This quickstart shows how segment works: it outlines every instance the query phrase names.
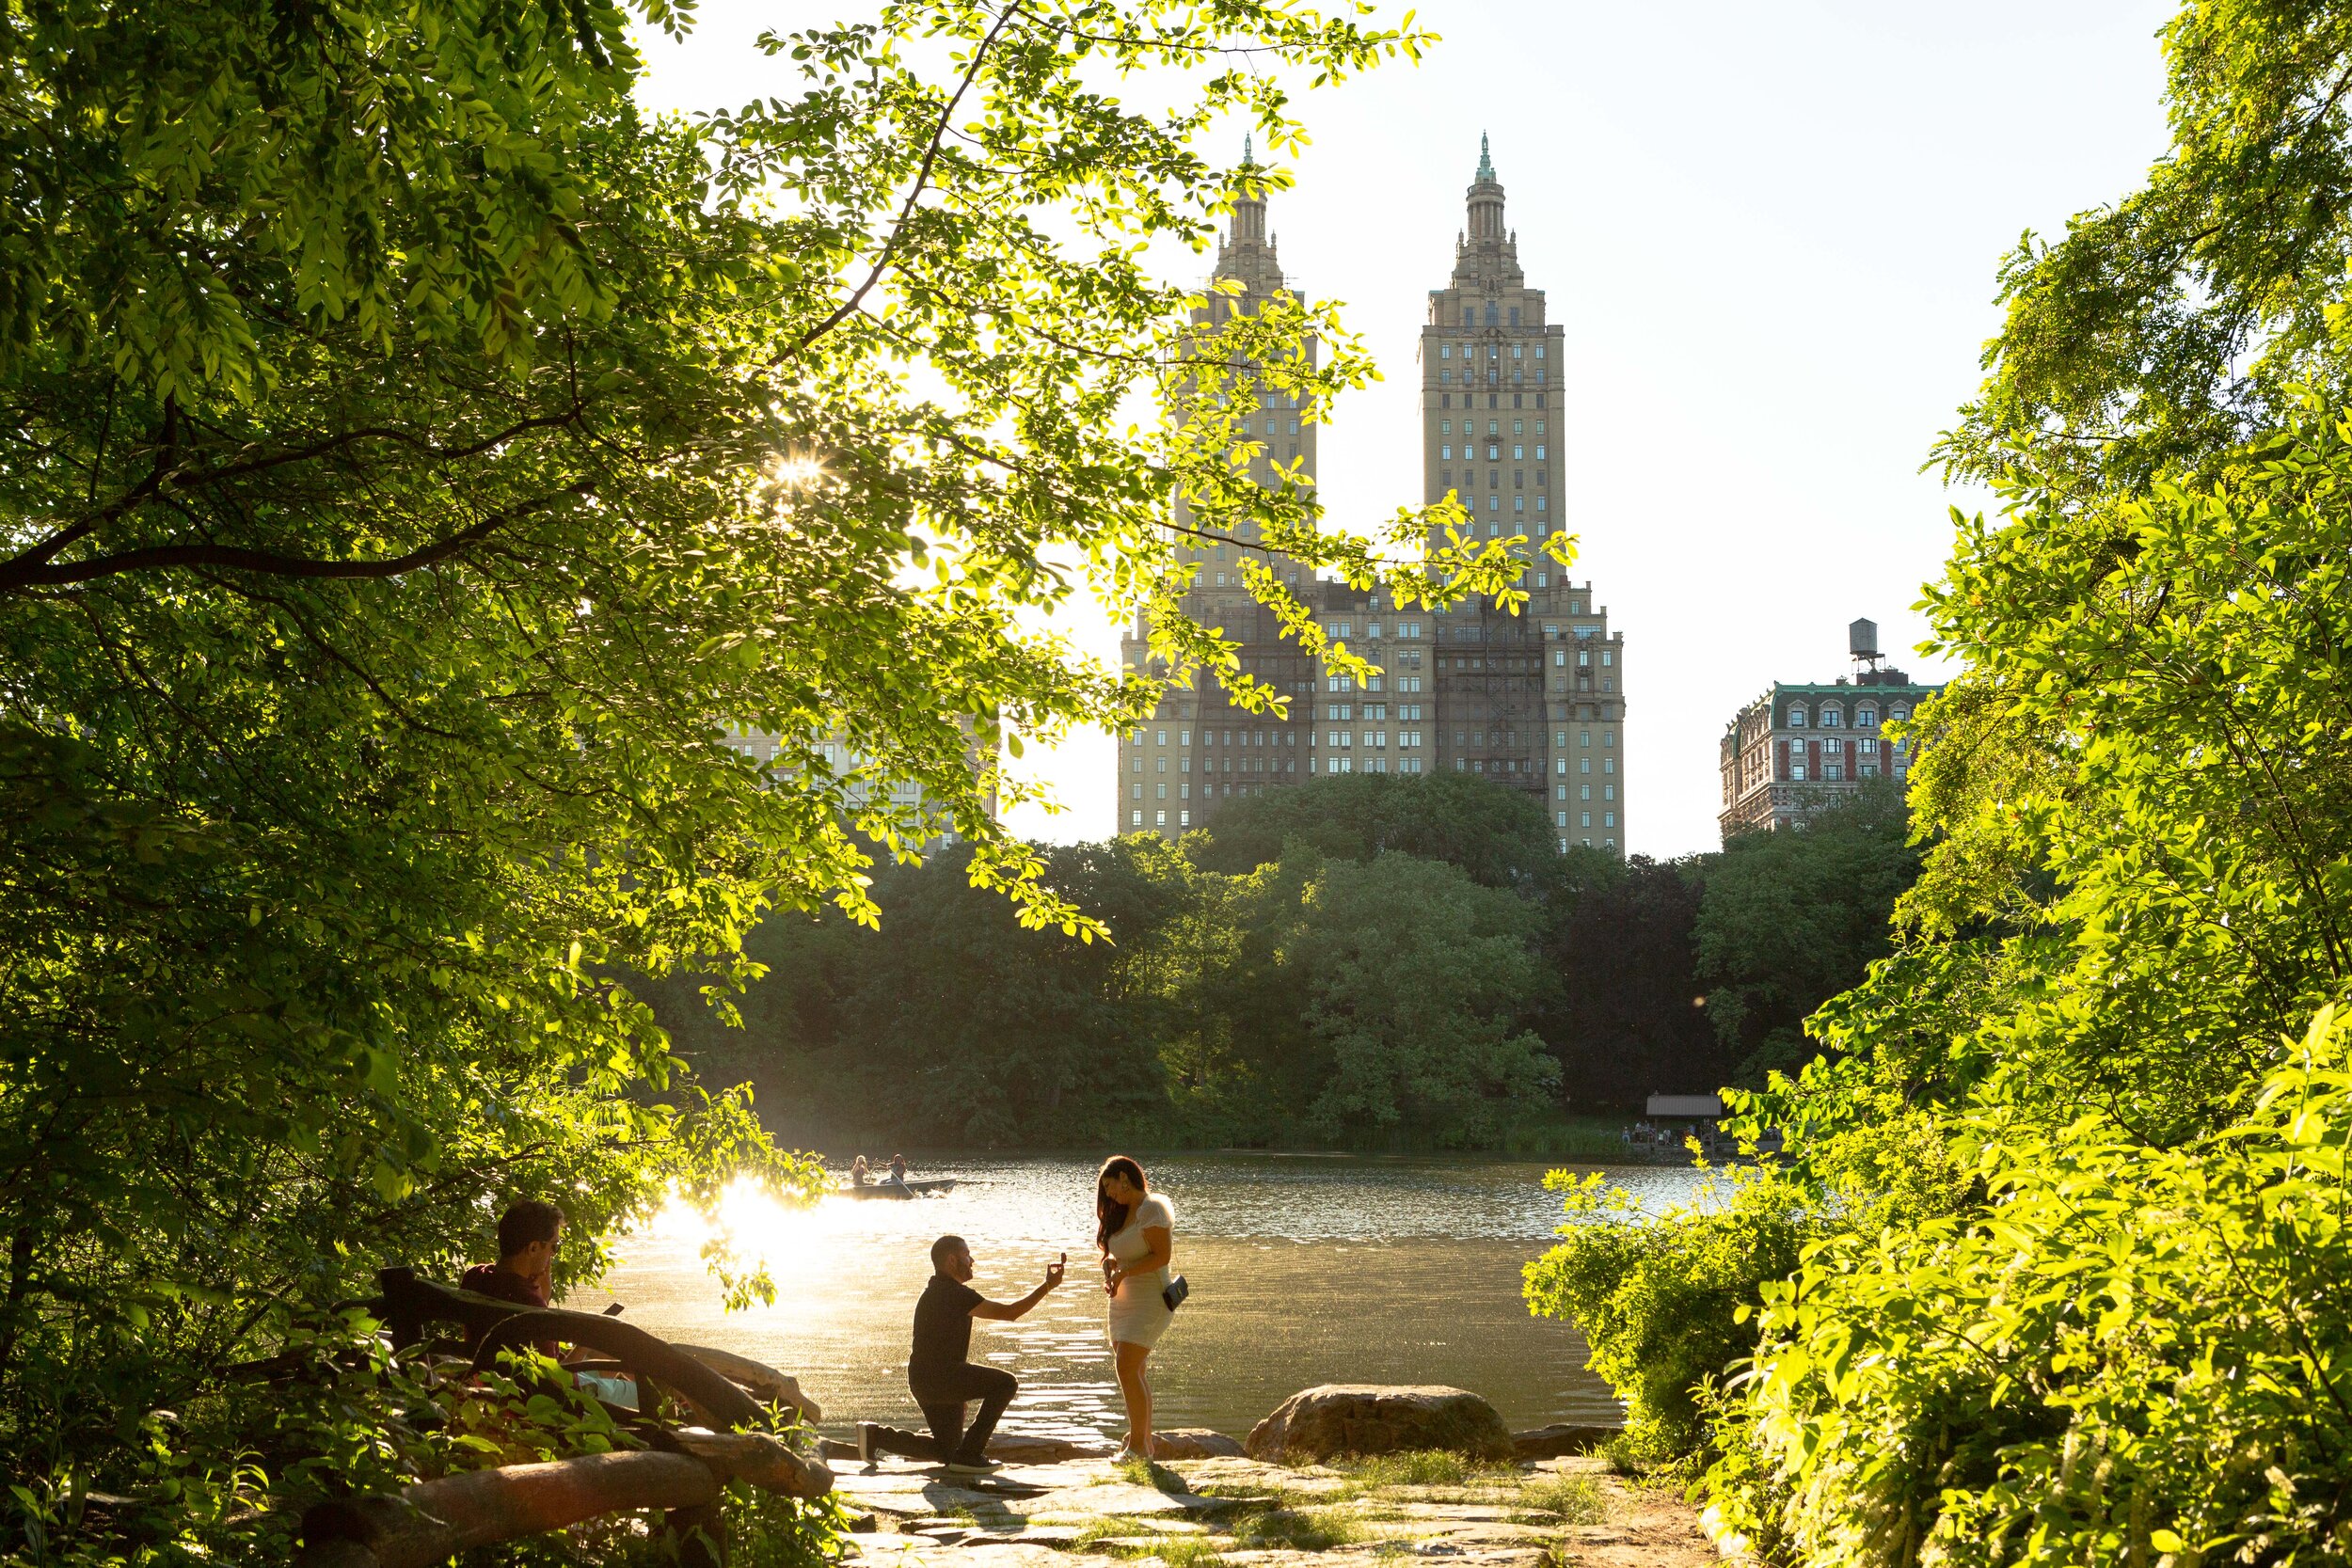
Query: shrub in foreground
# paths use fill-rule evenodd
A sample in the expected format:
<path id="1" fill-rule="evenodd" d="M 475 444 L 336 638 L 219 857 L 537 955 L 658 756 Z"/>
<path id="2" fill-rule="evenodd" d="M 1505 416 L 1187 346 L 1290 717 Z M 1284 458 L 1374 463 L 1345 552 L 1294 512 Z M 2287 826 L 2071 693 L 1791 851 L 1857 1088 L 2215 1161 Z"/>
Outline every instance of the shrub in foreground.
<path id="1" fill-rule="evenodd" d="M 1708 1422 L 1700 1390 L 1722 1379 L 1755 1349 L 1756 1329 L 1744 1320 L 1767 1282 L 1784 1278 L 1797 1268 L 1803 1244 L 1817 1227 L 1794 1189 L 1773 1176 L 1737 1172 L 1708 1181 L 1693 1203 L 1650 1217 L 1621 1188 L 1606 1188 L 1599 1173 L 1581 1179 L 1553 1171 L 1546 1185 L 1563 1192 L 1572 1223 L 1561 1228 L 1561 1243 L 1525 1268 L 1525 1291 L 1532 1312 L 1576 1322 L 1592 1348 L 1591 1364 L 1629 1407 L 1624 1453 L 1644 1465 L 1686 1466 L 1708 1453 Z"/>
<path id="2" fill-rule="evenodd" d="M 2352 1259 L 2344 1153 L 2352 1145 L 2352 1084 L 2345 1021 L 2327 1008 L 2245 1112 L 2213 1135 L 2173 1149 L 2120 1140 L 2111 1122 L 2082 1121 L 2054 1146 L 1979 1128 L 1980 1165 L 1993 1200 L 1975 1213 L 1825 1240 L 1786 1281 L 1765 1286 L 1757 1356 L 1724 1402 L 1726 1459 L 1711 1478 L 1717 1524 L 1815 1568 L 1915 1563 L 2029 1565 L 2344 1561 L 2352 1547 L 2352 1315 L 2343 1307 Z"/>

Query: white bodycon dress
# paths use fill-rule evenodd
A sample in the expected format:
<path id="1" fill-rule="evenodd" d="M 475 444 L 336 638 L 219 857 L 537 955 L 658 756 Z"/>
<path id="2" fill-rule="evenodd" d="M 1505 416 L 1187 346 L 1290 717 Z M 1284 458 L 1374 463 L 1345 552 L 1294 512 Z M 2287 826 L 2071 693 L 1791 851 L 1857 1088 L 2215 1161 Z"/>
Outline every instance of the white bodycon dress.
<path id="1" fill-rule="evenodd" d="M 1114 1343 L 1133 1343 L 1148 1348 L 1156 1344 L 1174 1316 L 1162 1297 L 1171 1276 L 1166 1265 L 1159 1269 L 1128 1276 L 1108 1302 L 1108 1338 Z M 1132 1212 L 1124 1227 L 1108 1238 L 1108 1254 L 1123 1265 L 1144 1258 L 1150 1249 L 1144 1231 L 1152 1227 L 1172 1228 L 1172 1211 L 1165 1196 L 1148 1193 Z"/>

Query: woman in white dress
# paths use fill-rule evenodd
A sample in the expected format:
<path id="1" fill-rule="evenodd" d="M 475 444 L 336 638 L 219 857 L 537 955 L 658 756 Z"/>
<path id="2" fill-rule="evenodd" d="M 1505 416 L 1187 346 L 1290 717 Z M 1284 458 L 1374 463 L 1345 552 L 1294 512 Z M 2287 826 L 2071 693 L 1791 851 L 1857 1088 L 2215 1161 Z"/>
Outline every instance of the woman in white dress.
<path id="1" fill-rule="evenodd" d="M 1150 1192 L 1143 1168 L 1131 1157 L 1116 1156 L 1105 1162 L 1097 1179 L 1098 1245 L 1102 1253 L 1108 1305 L 1108 1329 L 1118 1377 L 1131 1423 L 1122 1450 L 1152 1458 L 1152 1398 L 1147 1372 L 1147 1357 L 1173 1318 L 1162 1293 L 1168 1289 L 1172 1250 L 1172 1210 L 1165 1197 Z"/>

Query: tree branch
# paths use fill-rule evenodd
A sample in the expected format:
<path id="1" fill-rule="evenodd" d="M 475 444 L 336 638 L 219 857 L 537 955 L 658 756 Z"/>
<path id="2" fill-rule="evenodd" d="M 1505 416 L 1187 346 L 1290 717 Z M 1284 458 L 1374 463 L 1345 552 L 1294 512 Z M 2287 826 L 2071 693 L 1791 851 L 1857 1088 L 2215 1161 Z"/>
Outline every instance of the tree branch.
<path id="1" fill-rule="evenodd" d="M 131 572 L 181 567 L 208 567 L 312 580 L 374 580 L 397 577 L 447 560 L 507 525 L 550 506 L 562 496 L 586 497 L 594 487 L 583 481 L 539 499 L 493 515 L 459 531 L 401 556 L 373 561 L 340 561 L 291 556 L 235 546 L 196 544 L 146 546 L 60 564 L 47 564 L 35 552 L 0 565 L 0 594 L 81 583 Z"/>
<path id="2" fill-rule="evenodd" d="M 836 309 L 808 329 L 784 359 L 794 357 L 852 313 L 887 269 L 903 236 L 907 223 L 926 189 L 952 118 L 999 36 L 1022 9 L 1017 2 L 1009 6 L 977 46 L 955 92 L 943 110 L 930 138 L 910 192 L 868 275 Z"/>

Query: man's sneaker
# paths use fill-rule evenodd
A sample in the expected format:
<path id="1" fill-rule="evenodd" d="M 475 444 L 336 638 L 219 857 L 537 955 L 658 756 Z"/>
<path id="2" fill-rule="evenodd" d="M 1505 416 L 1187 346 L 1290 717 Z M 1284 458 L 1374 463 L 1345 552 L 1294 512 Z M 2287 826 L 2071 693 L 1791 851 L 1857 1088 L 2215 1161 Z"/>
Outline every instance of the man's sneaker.
<path id="1" fill-rule="evenodd" d="M 959 1457 L 946 1463 L 944 1467 L 947 1474 L 962 1476 L 979 1476 L 993 1474 L 1002 1469 L 1002 1465 L 996 1462 L 985 1459 L 971 1460 Z"/>
<path id="2" fill-rule="evenodd" d="M 876 1464 L 875 1439 L 878 1429 L 874 1423 L 859 1422 L 856 1428 L 856 1441 L 857 1456 L 861 1464 L 870 1468 Z"/>

